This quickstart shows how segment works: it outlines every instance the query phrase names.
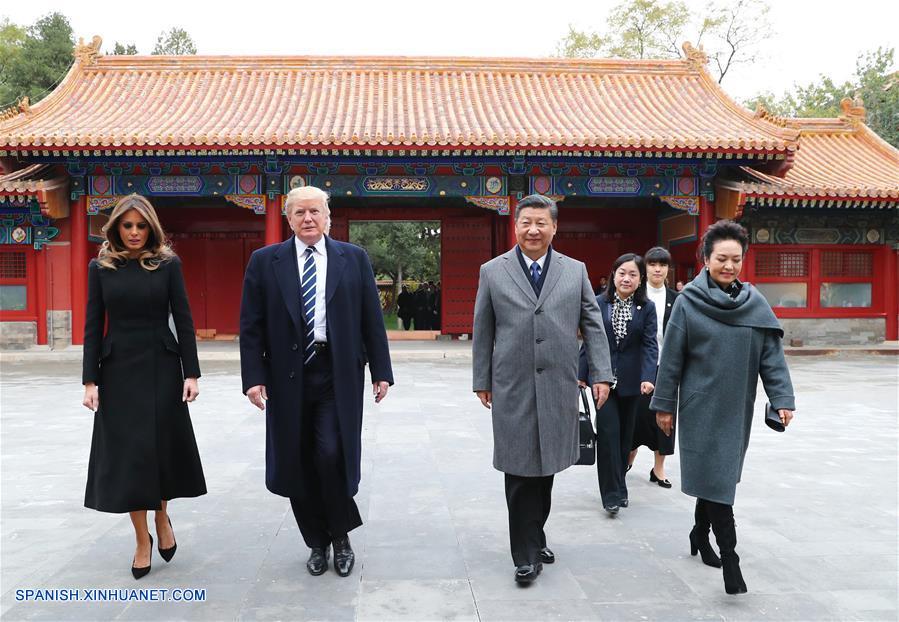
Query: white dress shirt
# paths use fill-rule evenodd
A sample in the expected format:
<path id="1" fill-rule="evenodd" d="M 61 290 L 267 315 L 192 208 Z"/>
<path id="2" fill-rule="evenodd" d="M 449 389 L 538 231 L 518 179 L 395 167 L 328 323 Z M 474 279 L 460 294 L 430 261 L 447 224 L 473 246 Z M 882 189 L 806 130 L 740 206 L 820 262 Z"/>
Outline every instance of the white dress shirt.
<path id="1" fill-rule="evenodd" d="M 325 238 L 323 235 L 313 246 L 313 255 L 316 272 L 316 284 L 314 318 L 314 341 L 318 343 L 327 343 L 326 302 L 327 254 Z M 305 253 L 308 246 L 296 236 L 294 238 L 296 247 L 299 275 L 303 275 L 303 265 L 305 261 Z M 301 300 L 301 315 L 303 310 Z"/>
<path id="2" fill-rule="evenodd" d="M 656 288 L 647 282 L 647 296 L 654 304 L 657 317 L 657 336 L 659 359 L 660 361 L 663 339 L 663 323 L 667 302 L 667 289 L 664 285 L 660 288 Z"/>

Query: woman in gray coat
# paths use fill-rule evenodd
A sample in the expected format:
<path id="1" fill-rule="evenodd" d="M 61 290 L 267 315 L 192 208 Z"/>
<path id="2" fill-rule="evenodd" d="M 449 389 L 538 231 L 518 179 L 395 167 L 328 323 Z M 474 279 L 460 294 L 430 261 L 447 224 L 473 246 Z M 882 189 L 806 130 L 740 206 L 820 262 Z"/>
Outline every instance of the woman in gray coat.
<path id="1" fill-rule="evenodd" d="M 652 406 L 660 428 L 670 435 L 674 411 L 678 412 L 682 491 L 697 498 L 694 527 L 690 533 L 691 555 L 701 553 L 704 564 L 723 568 L 725 591 L 730 594 L 747 592 L 735 550 L 736 534 L 732 508 L 748 445 L 758 379 L 760 375 L 765 391 L 785 426 L 790 422 L 795 405 L 792 386 L 782 347 L 783 330 L 768 303 L 758 290 L 737 280 L 749 242 L 745 229 L 731 221 L 720 221 L 706 230 L 701 245 L 705 267 L 675 301 L 665 336 Z M 717 557 L 709 542 L 710 525 L 714 532 L 722 558 Z"/>

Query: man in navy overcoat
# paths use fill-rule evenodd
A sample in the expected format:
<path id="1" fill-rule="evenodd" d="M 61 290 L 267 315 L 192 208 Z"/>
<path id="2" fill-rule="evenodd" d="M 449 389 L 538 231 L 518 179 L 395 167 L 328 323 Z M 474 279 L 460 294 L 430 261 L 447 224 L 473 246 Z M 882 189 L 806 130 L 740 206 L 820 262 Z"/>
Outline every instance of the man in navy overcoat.
<path id="1" fill-rule="evenodd" d="M 347 533 L 362 523 L 354 498 L 360 482 L 361 440 L 365 362 L 369 364 L 375 402 L 381 401 L 394 381 L 379 297 L 371 264 L 363 248 L 330 239 L 325 233 L 329 218 L 328 195 L 318 188 L 307 186 L 291 190 L 286 199 L 287 220 L 294 234 L 289 240 L 257 250 L 251 256 L 244 279 L 240 323 L 240 348 L 243 391 L 254 405 L 266 411 L 266 486 L 271 492 L 288 498 L 304 540 L 311 551 L 306 569 L 316 576 L 326 572 L 332 544 L 334 549 L 334 568 L 340 576 L 349 576 L 355 560 Z"/>

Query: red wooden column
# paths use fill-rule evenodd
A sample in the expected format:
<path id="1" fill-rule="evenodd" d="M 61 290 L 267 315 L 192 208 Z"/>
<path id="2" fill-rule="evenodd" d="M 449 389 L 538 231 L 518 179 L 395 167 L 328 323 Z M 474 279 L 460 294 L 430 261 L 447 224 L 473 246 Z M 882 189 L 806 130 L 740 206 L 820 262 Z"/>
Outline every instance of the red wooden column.
<path id="1" fill-rule="evenodd" d="M 885 336 L 886 341 L 893 341 L 899 339 L 899 295 L 896 290 L 899 286 L 899 255 L 899 250 L 894 250 L 888 245 L 884 245 L 883 249 L 885 278 L 884 287 L 886 295 L 885 302 L 886 317 Z"/>
<path id="2" fill-rule="evenodd" d="M 48 342 L 47 317 L 47 311 L 48 307 L 47 303 L 49 282 L 47 278 L 47 252 L 46 248 L 35 252 L 36 282 L 35 292 L 36 296 L 37 332 L 37 343 L 45 346 Z"/>
<path id="3" fill-rule="evenodd" d="M 517 239 L 515 229 L 515 212 L 518 201 L 514 195 L 511 195 L 509 203 L 509 214 L 507 218 L 508 222 L 507 224 L 508 228 L 507 247 L 501 252 L 505 252 L 514 247 L 517 243 Z"/>
<path id="4" fill-rule="evenodd" d="M 83 344 L 87 292 L 88 254 L 86 198 L 83 194 L 71 202 L 71 253 L 70 262 L 72 291 L 71 295 L 72 305 L 72 343 L 76 345 Z"/>
<path id="5" fill-rule="evenodd" d="M 266 195 L 265 233 L 264 240 L 265 246 L 278 243 L 282 241 L 282 226 L 281 203 L 281 196 L 277 195 L 274 199 Z"/>
<path id="6" fill-rule="evenodd" d="M 715 206 L 714 201 L 709 200 L 704 197 L 700 197 L 700 202 L 698 219 L 697 238 L 697 257 L 701 254 L 701 239 L 706 230 L 716 221 L 715 212 Z M 696 273 L 702 270 L 704 264 L 702 260 L 697 258 L 696 264 Z"/>

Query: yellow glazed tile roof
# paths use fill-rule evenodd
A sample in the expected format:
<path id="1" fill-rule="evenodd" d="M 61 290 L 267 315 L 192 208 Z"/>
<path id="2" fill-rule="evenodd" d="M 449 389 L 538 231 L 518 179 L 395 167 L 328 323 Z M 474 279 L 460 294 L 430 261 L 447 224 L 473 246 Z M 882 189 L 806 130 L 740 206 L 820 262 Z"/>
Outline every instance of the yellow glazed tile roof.
<path id="1" fill-rule="evenodd" d="M 759 195 L 779 197 L 832 198 L 899 199 L 899 151 L 881 139 L 862 122 L 864 111 L 859 113 L 832 119 L 786 119 L 786 124 L 800 129 L 799 147 L 792 166 L 783 178 L 772 176 L 747 167 L 742 167 L 748 181 L 727 184 L 747 195 Z M 844 103 L 844 111 L 849 111 L 849 105 Z"/>
<path id="2" fill-rule="evenodd" d="M 778 155 L 795 149 L 797 132 L 756 116 L 730 99 L 705 70 L 702 53 L 687 46 L 687 60 L 634 61 L 554 59 L 367 57 L 323 57 L 101 56 L 85 45 L 64 82 L 41 103 L 21 106 L 0 116 L 0 150 L 132 149 L 349 148 L 591 149 L 649 151 L 735 152 Z"/>

